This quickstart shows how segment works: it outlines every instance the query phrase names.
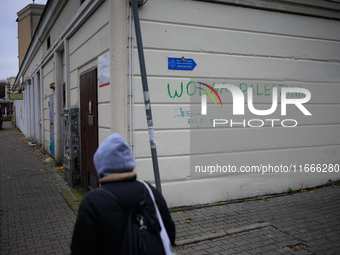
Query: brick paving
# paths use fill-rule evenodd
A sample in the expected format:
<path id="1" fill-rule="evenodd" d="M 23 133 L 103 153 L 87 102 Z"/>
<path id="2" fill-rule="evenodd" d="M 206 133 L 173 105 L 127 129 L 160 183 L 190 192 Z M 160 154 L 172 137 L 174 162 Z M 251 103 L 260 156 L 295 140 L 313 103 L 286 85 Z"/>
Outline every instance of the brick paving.
<path id="1" fill-rule="evenodd" d="M 0 213 L 0 251 L 1 255 L 32 254 L 71 254 L 69 249 L 74 223 L 76 217 L 74 213 L 69 207 L 59 192 L 59 190 L 68 187 L 59 174 L 54 170 L 44 163 L 41 157 L 35 155 L 36 150 L 29 146 L 23 136 L 17 130 L 13 128 L 10 122 L 4 122 L 3 129 L 0 133 L 0 176 L 1 180 Z"/>
<path id="2" fill-rule="evenodd" d="M 340 186 L 335 185 L 327 187 L 300 192 L 295 194 L 269 198 L 262 200 L 255 200 L 238 203 L 229 203 L 172 213 L 172 217 L 176 224 L 177 236 L 176 242 L 179 246 L 175 248 L 177 254 L 193 254 L 197 255 L 210 254 L 247 254 L 268 254 L 272 255 L 279 254 L 321 255 L 340 254 Z M 42 157 L 38 155 L 37 150 L 29 146 L 23 136 L 6 121 L 3 131 L 0 131 L 0 172 L 1 184 L 0 207 L 0 255 L 24 254 L 70 254 L 69 248 L 74 224 L 76 216 L 59 193 L 61 189 L 68 188 L 67 184 L 57 172 L 44 163 Z"/>
<path id="3" fill-rule="evenodd" d="M 257 200 L 245 202 L 221 205 L 186 211 L 172 214 L 173 219 L 176 223 L 177 229 L 177 243 L 184 244 L 176 248 L 177 254 L 271 254 L 292 254 L 311 255 L 340 254 L 340 186 L 333 186 L 315 189 L 284 196 L 269 198 L 265 200 Z M 212 236 L 217 233 L 221 233 L 221 237 L 189 243 L 189 242 Z M 263 227 L 255 228 L 258 224 L 262 223 Z M 254 229 L 246 228 L 254 225 Z"/>

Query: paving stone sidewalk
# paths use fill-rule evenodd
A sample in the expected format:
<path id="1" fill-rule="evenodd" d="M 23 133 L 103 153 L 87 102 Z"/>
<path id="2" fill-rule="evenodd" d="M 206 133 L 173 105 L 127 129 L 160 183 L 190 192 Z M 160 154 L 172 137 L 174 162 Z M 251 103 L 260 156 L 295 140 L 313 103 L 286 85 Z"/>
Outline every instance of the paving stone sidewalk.
<path id="1" fill-rule="evenodd" d="M 44 163 L 41 157 L 35 155 L 36 150 L 29 146 L 23 136 L 17 130 L 13 128 L 11 122 L 3 122 L 3 131 L 0 131 L 0 176 L 1 180 L 0 211 L 0 255 L 7 255 L 50 254 L 71 254 L 69 249 L 74 223 L 76 217 L 74 213 L 69 207 L 59 192 L 60 190 L 68 187 L 60 175 L 54 170 Z"/>
<path id="2" fill-rule="evenodd" d="M 241 254 L 245 255 L 256 254 L 286 254 L 317 255 L 340 254 L 340 186 L 334 185 L 328 187 L 304 191 L 295 194 L 261 200 L 221 205 L 186 211 L 172 214 L 173 219 L 176 223 L 177 231 L 177 244 L 187 244 L 176 248 L 177 254 Z"/>
<path id="3" fill-rule="evenodd" d="M 335 185 L 324 188 L 316 189 L 289 195 L 261 200 L 248 201 L 243 203 L 231 203 L 172 213 L 172 217 L 176 224 L 178 247 L 175 248 L 177 254 L 298 254 L 318 255 L 340 254 L 340 186 Z M 12 127 L 10 122 L 5 122 L 3 131 L 0 131 L 0 176 L 1 180 L 0 209 L 0 255 L 55 254 L 70 254 L 69 248 L 74 224 L 76 217 L 58 191 L 69 187 L 57 172 L 44 163 L 42 159 L 17 130 Z"/>

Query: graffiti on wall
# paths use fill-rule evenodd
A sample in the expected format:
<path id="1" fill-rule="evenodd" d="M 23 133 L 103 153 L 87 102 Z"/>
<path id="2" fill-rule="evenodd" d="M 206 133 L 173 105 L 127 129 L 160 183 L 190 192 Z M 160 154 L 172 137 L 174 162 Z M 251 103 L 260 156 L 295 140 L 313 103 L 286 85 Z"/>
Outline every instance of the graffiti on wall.
<path id="1" fill-rule="evenodd" d="M 200 111 L 186 110 L 181 107 L 174 110 L 175 114 L 173 118 L 181 118 L 186 120 L 187 124 L 192 125 L 198 126 L 205 125 L 212 125 L 214 120 L 213 118 L 202 118 L 201 115 Z"/>
<path id="2" fill-rule="evenodd" d="M 51 95 L 49 100 L 49 104 L 50 122 L 50 152 L 53 157 L 54 155 L 54 106 L 53 95 Z"/>
<path id="3" fill-rule="evenodd" d="M 298 85 L 290 85 L 278 83 L 261 83 L 241 82 L 237 83 L 233 82 L 237 88 L 238 87 L 245 94 L 249 93 L 249 89 L 254 97 L 268 97 L 269 99 L 274 95 L 273 91 L 277 90 L 281 97 L 281 88 L 303 88 Z M 168 96 L 172 99 L 187 97 L 190 101 L 194 95 L 199 96 L 206 95 L 212 92 L 212 89 L 209 93 L 209 89 L 205 88 L 201 88 L 204 83 L 197 81 L 191 81 L 187 82 L 181 82 L 174 85 L 167 84 L 167 90 Z M 214 119 L 212 118 L 203 117 L 201 111 L 194 107 L 190 107 L 189 110 L 184 107 L 175 108 L 173 118 L 180 118 L 186 121 L 187 124 L 198 127 L 203 126 L 212 126 Z M 232 93 L 226 88 L 218 88 L 214 85 L 221 84 L 229 84 L 226 82 L 211 82 L 205 82 L 209 84 L 221 97 Z M 306 95 L 302 93 L 287 93 L 287 97 L 294 98 L 300 98 Z"/>
<path id="4" fill-rule="evenodd" d="M 248 83 L 243 82 L 238 85 L 243 93 L 247 93 L 248 90 L 252 90 L 254 96 L 263 96 L 265 97 L 272 96 L 272 91 L 274 87 L 279 88 L 287 87 L 292 88 L 301 88 L 301 86 L 295 85 L 278 84 L 274 84 Z M 176 86 L 171 86 L 168 82 L 167 87 L 168 94 L 170 98 L 176 98 L 176 97 L 180 98 L 184 95 L 193 96 L 198 93 L 201 96 L 204 92 L 202 88 L 202 83 L 191 81 L 189 81 L 185 87 L 182 81 L 180 87 Z M 231 93 L 225 88 L 215 88 L 215 84 L 226 84 L 226 82 L 217 83 L 213 82 L 213 83 L 210 82 L 211 86 L 217 91 L 217 93 L 221 95 Z M 288 96 L 295 97 L 300 97 L 304 95 L 300 93 L 287 93 Z"/>

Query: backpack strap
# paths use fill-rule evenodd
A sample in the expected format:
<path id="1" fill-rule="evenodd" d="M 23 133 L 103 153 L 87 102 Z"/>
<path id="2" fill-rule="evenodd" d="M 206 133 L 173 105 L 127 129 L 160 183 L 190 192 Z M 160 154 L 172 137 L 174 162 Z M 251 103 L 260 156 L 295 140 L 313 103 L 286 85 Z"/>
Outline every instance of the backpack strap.
<path id="1" fill-rule="evenodd" d="M 160 236 L 161 237 L 164 249 L 166 255 L 175 255 L 175 253 L 171 244 L 170 239 L 168 235 L 167 231 L 165 227 L 158 207 L 153 193 L 151 189 L 145 181 L 140 181 L 145 187 L 148 191 L 151 198 L 153 202 L 158 220 L 161 227 Z"/>

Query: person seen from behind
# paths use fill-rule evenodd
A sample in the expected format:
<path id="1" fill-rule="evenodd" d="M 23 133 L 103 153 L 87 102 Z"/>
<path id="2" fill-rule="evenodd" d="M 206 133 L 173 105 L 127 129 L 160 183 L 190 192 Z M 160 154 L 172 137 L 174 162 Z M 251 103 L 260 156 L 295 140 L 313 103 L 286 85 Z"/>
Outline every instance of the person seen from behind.
<path id="1" fill-rule="evenodd" d="M 145 195 L 145 185 L 135 179 L 138 177 L 134 171 L 135 163 L 131 150 L 129 146 L 121 135 L 115 133 L 106 138 L 94 155 L 94 163 L 102 187 L 89 192 L 82 201 L 79 209 L 72 239 L 71 248 L 72 255 L 84 255 L 89 254 L 93 255 L 106 254 L 121 254 L 122 248 L 127 239 L 124 235 L 124 229 L 126 225 L 127 216 L 126 209 L 133 211 L 140 206 L 140 202 L 145 200 L 144 210 L 152 217 L 157 220 L 154 204 L 149 194 Z M 173 246 L 175 241 L 175 226 L 172 220 L 166 203 L 163 197 L 155 188 L 148 184 L 152 190 L 156 203 L 158 207 L 171 243 Z M 100 189 L 104 189 L 115 195 L 122 203 L 124 208 L 111 198 L 110 195 L 100 191 Z"/>

